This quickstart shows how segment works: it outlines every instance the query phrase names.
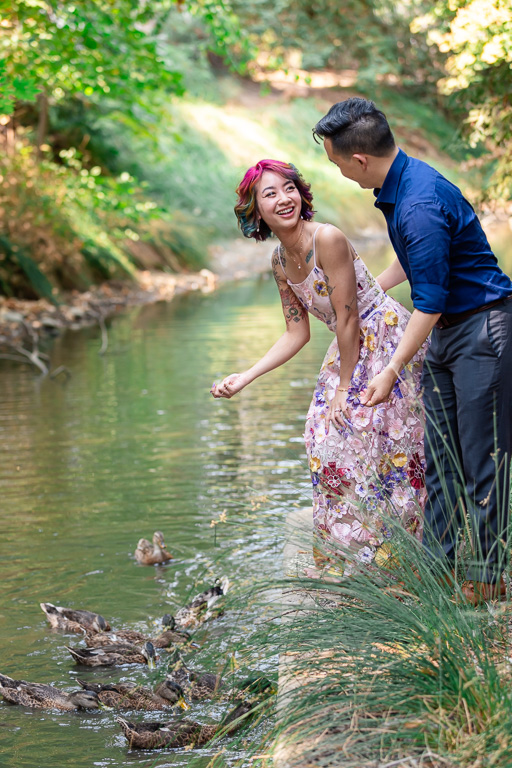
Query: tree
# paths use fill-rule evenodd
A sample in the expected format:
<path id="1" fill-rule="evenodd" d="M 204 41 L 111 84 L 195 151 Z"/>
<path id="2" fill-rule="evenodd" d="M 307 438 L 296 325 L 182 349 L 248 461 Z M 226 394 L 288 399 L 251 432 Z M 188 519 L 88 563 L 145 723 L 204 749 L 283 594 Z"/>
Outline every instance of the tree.
<path id="1" fill-rule="evenodd" d="M 429 13 L 414 22 L 413 29 L 417 32 L 423 31 L 446 57 L 446 76 L 441 79 L 438 85 L 441 93 L 454 95 L 463 104 L 467 115 L 466 125 L 472 144 L 483 143 L 496 160 L 495 170 L 485 194 L 488 199 L 510 199 L 512 195 L 512 7 L 511 0 L 440 0 Z"/>
<path id="2" fill-rule="evenodd" d="M 85 0 L 55 3 L 44 0 L 0 0 L 0 54 L 2 61 L 0 72 L 0 85 L 4 85 L 0 108 L 3 113 L 13 113 L 16 101 L 33 101 L 39 92 L 40 131 L 45 120 L 48 101 L 59 101 L 74 95 L 93 101 L 108 97 L 130 103 L 143 101 L 146 92 L 157 89 L 179 92 L 181 88 L 181 74 L 174 71 L 170 49 L 160 45 L 160 26 L 174 0 L 154 0 L 150 3 L 135 3 L 130 0 Z"/>

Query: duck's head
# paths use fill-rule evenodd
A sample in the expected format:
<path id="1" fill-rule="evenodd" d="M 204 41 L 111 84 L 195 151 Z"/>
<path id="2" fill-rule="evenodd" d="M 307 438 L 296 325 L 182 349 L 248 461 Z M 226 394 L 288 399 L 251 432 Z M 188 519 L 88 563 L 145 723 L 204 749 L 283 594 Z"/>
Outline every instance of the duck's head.
<path id="1" fill-rule="evenodd" d="M 162 625 L 172 630 L 176 629 L 176 621 L 173 615 L 169 614 L 165 614 L 162 618 Z"/>
<path id="2" fill-rule="evenodd" d="M 165 542 L 163 533 L 160 531 L 155 531 L 153 535 L 153 539 L 152 540 L 154 545 L 159 547 L 163 549 L 165 549 Z"/>
<path id="3" fill-rule="evenodd" d="M 159 695 L 168 700 L 171 704 L 179 706 L 182 710 L 188 710 L 190 707 L 186 701 L 184 692 L 181 686 L 168 677 L 161 685 L 158 690 Z"/>
<path id="4" fill-rule="evenodd" d="M 95 618 L 92 624 L 93 629 L 97 632 L 107 632 L 111 630 L 110 624 L 106 621 L 104 617 L 98 614 Z"/>
<path id="5" fill-rule="evenodd" d="M 69 698 L 70 702 L 75 706 L 81 709 L 95 709 L 104 708 L 100 701 L 96 692 L 91 690 L 83 690 L 81 689 L 70 693 Z"/>
<path id="6" fill-rule="evenodd" d="M 146 641 L 142 647 L 142 653 L 147 662 L 149 669 L 155 669 L 156 667 L 157 656 L 154 645 L 150 641 Z"/>

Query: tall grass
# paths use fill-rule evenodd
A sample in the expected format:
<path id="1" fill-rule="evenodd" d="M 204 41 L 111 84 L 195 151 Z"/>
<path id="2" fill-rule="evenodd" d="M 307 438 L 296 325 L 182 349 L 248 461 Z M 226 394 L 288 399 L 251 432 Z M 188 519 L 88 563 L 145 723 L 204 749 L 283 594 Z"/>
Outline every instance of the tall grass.
<path id="1" fill-rule="evenodd" d="M 506 768 L 512 764 L 512 652 L 510 640 L 512 609 L 508 603 L 488 602 L 475 609 L 464 601 L 461 589 L 467 567 L 481 558 L 471 542 L 470 523 L 462 530 L 454 581 L 450 569 L 441 561 L 428 560 L 421 543 L 398 527 L 391 510 L 386 525 L 393 530 L 393 555 L 382 567 L 365 568 L 347 551 L 355 571 L 347 579 L 327 570 L 321 580 L 305 577 L 305 567 L 311 559 L 311 530 L 305 516 L 289 515 L 284 577 L 273 582 L 264 579 L 235 600 L 239 610 L 248 600 L 261 603 L 261 620 L 246 641 L 256 656 L 279 665 L 279 693 L 275 717 L 254 746 L 251 765 L 281 768 L 339 766 L 346 768 Z M 509 583 L 510 568 L 508 554 L 503 547 L 501 566 Z M 213 768 L 223 765 L 218 755 L 208 764 Z M 236 765 L 249 766 L 245 758 Z"/>

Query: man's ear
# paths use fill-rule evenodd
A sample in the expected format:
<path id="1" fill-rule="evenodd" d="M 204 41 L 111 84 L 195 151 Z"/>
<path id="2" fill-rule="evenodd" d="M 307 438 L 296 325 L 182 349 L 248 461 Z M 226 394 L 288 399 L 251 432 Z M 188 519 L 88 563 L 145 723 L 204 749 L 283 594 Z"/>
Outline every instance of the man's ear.
<path id="1" fill-rule="evenodd" d="M 359 163 L 363 170 L 367 170 L 368 164 L 368 156 L 364 154 L 359 153 L 355 153 L 351 156 L 355 159 L 355 161 Z"/>

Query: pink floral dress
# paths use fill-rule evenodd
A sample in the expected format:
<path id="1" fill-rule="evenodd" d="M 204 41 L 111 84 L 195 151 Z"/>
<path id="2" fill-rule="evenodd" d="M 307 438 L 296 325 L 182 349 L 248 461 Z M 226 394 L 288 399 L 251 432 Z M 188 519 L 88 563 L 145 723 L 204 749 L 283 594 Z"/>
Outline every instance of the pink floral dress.
<path id="1" fill-rule="evenodd" d="M 391 565 L 393 556 L 391 541 L 392 533 L 388 520 L 393 517 L 420 540 L 422 533 L 423 513 L 426 496 L 424 484 L 424 452 L 423 447 L 424 417 L 420 394 L 420 378 L 423 360 L 427 350 L 427 342 L 401 373 L 389 401 L 372 408 L 360 404 L 359 396 L 370 380 L 389 363 L 411 315 L 404 307 L 385 293 L 354 251 L 354 266 L 357 282 L 357 297 L 360 326 L 360 356 L 352 375 L 347 398 L 351 416 L 339 430 L 331 423 L 327 434 L 325 427 L 330 403 L 339 384 L 339 350 L 336 336 L 332 341 L 323 362 L 306 420 L 305 441 L 313 487 L 313 517 L 315 533 L 322 539 L 321 551 L 342 559 L 349 553 L 364 564 Z M 313 240 L 313 268 L 304 281 L 298 284 L 288 283 L 305 308 L 336 332 L 336 316 L 329 297 L 324 274 L 316 264 L 315 243 L 317 228 Z"/>

